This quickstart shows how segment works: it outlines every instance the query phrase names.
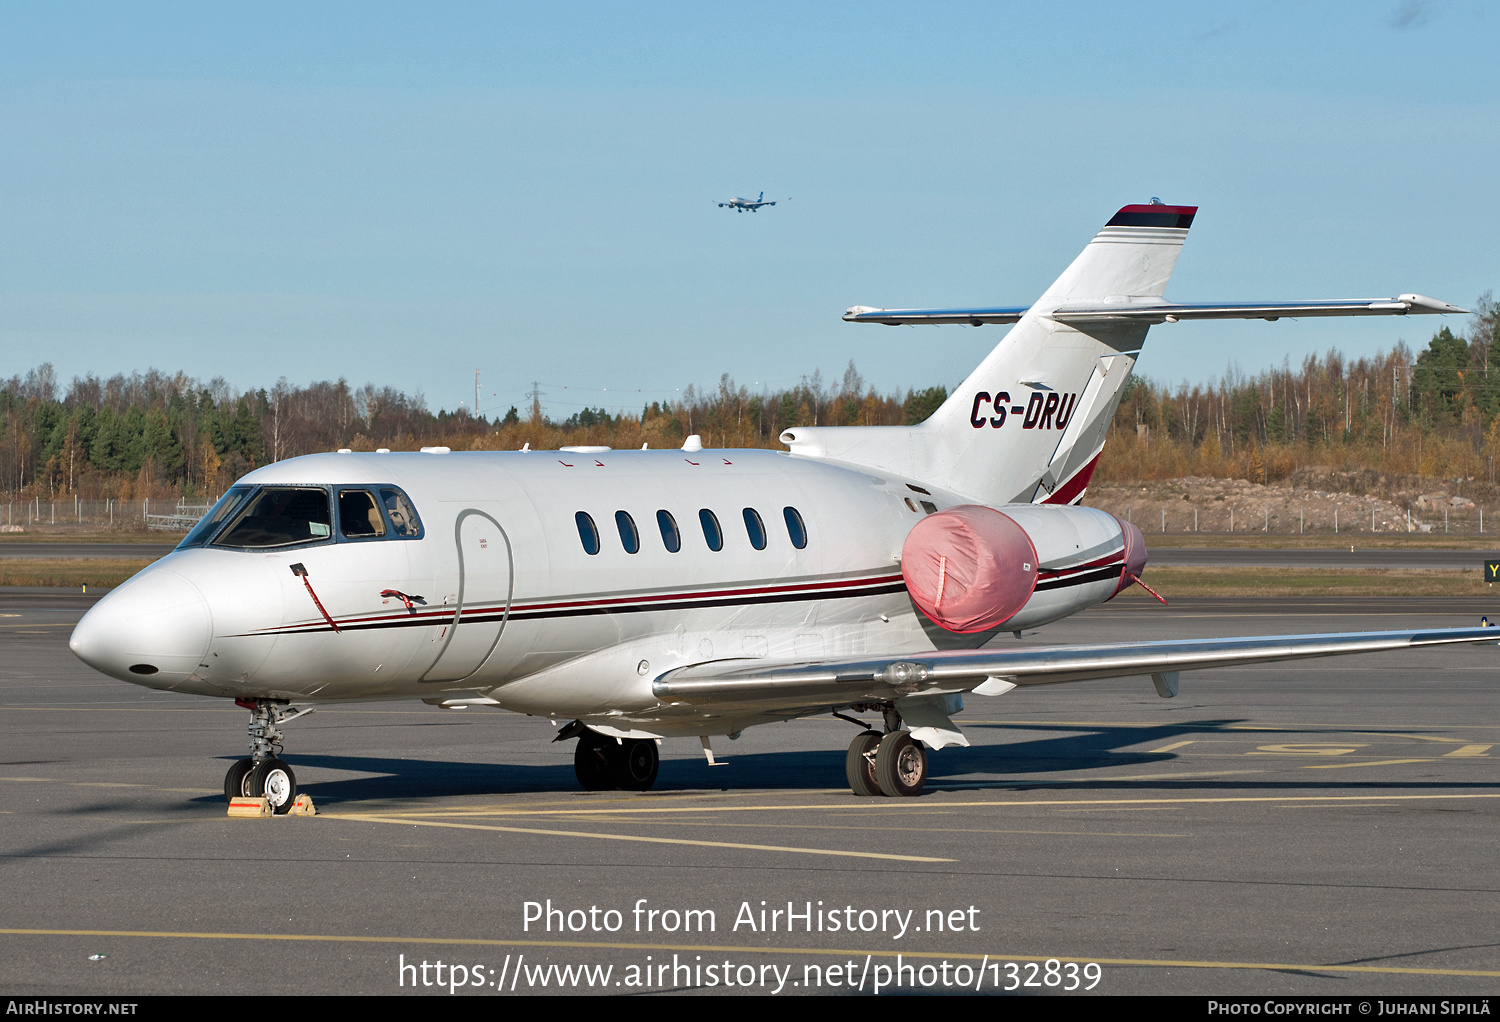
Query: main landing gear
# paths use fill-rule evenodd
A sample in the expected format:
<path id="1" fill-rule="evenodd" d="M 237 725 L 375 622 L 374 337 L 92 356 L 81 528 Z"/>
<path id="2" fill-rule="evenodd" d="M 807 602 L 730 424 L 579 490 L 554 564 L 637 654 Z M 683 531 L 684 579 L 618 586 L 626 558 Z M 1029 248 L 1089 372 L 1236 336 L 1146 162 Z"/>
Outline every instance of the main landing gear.
<path id="1" fill-rule="evenodd" d="M 234 762 L 226 774 L 224 788 L 226 800 L 231 801 L 237 797 L 266 798 L 274 814 L 283 815 L 289 812 L 297 794 L 297 783 L 292 768 L 279 758 L 283 736 L 276 725 L 312 711 L 305 709 L 287 712 L 282 704 L 266 699 L 251 700 L 237 699 L 236 704 L 252 711 L 252 718 L 248 728 L 252 756 Z"/>
<path id="2" fill-rule="evenodd" d="M 646 791 L 654 784 L 659 770 L 659 751 L 654 739 L 617 739 L 588 728 L 579 721 L 574 721 L 560 730 L 555 742 L 577 736 L 574 759 L 575 773 L 583 789 L 591 791 L 615 790 Z"/>
<path id="3" fill-rule="evenodd" d="M 887 731 L 865 730 L 853 739 L 846 754 L 846 776 L 852 792 L 859 796 L 913 797 L 922 794 L 927 774 L 927 758 L 925 750 L 906 730 L 900 730 L 900 717 L 892 710 L 886 710 Z"/>

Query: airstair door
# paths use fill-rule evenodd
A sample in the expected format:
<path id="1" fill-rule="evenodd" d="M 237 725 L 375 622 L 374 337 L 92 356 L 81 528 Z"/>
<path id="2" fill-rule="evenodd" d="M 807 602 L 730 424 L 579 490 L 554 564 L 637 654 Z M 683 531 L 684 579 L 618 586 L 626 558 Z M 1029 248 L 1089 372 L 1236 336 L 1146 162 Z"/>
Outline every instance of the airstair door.
<path id="1" fill-rule="evenodd" d="M 439 622 L 435 643 L 439 648 L 438 655 L 421 680 L 428 683 L 461 681 L 476 673 L 499 646 L 508 618 L 513 589 L 514 554 L 508 535 L 495 516 L 480 508 L 469 506 L 458 512 L 454 527 L 455 561 L 448 562 L 448 572 L 457 578 L 442 581 L 441 588 L 452 594 L 452 603 L 444 605 L 445 614 L 451 605 L 452 616 Z"/>

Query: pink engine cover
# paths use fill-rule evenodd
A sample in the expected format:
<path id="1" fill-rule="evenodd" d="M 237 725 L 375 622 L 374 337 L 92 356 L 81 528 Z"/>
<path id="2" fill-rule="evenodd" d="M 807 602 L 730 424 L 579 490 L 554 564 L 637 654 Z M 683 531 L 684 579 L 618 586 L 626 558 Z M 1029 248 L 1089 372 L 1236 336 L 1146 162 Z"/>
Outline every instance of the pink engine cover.
<path id="1" fill-rule="evenodd" d="M 982 632 L 997 627 L 1020 611 L 1030 599 L 1037 581 L 1039 559 L 1029 536 L 1016 521 L 995 509 L 977 505 L 961 505 L 927 516 L 912 529 L 902 547 L 902 572 L 911 598 L 924 615 L 946 630 L 958 633 Z"/>
<path id="2" fill-rule="evenodd" d="M 1132 585 L 1141 575 L 1147 563 L 1148 554 L 1143 535 L 1139 529 L 1130 522 L 1114 516 L 1121 528 L 1124 545 L 1124 566 L 1122 570 L 1120 583 L 1108 599 L 1112 599 L 1122 591 Z"/>

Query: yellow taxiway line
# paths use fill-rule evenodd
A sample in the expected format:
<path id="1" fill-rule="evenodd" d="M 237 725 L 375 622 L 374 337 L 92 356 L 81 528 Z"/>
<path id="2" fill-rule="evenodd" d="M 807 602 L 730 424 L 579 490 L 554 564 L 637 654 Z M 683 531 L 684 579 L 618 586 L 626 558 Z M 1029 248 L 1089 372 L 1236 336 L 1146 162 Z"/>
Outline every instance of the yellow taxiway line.
<path id="1" fill-rule="evenodd" d="M 1458 977 L 1500 978 L 1500 971 L 1424 968 L 1418 967 L 1110 958 L 1060 955 L 1019 955 L 895 950 L 765 947 L 730 945 L 691 945 L 637 942 L 515 940 L 481 938 L 411 937 L 391 936 L 165 931 L 3 928 L 0 935 L 102 937 L 392 944 L 609 950 L 614 951 L 674 951 L 682 953 L 722 953 L 862 957 L 976 960 L 986 958 L 991 962 L 1070 962 L 1106 965 L 1181 968 L 1422 975 Z"/>
<path id="2" fill-rule="evenodd" d="M 909 862 L 943 863 L 957 861 L 944 858 L 887 853 L 701 840 L 515 827 L 421 820 L 400 816 L 389 816 L 354 814 L 321 814 L 336 819 L 379 823 L 568 837 L 575 837 L 619 841 L 719 848 L 889 860 Z"/>
<path id="3" fill-rule="evenodd" d="M 968 807 L 1020 808 L 1087 805 L 1092 806 L 1185 804 L 1305 803 L 1333 803 L 1379 799 L 1383 801 L 1404 801 L 1500 799 L 1500 792 L 1426 795 L 1396 795 L 1220 796 L 1117 799 L 1059 799 L 1020 801 L 960 801 L 926 802 L 919 806 L 907 806 L 904 801 L 870 800 L 835 803 L 690 806 L 617 806 L 593 809 L 536 809 L 493 806 L 460 809 L 383 812 L 377 815 L 391 819 L 427 816 L 578 816 L 622 814 L 707 813 L 812 810 L 820 811 L 853 809 L 894 812 L 914 808 L 926 809 Z M 321 811 L 318 816 L 337 817 L 366 815 Z"/>
<path id="4" fill-rule="evenodd" d="M 1303 769 L 1335 769 L 1361 767 L 1367 767 L 1415 763 L 1434 762 L 1429 758 L 1421 759 L 1395 759 L 1345 762 L 1330 764 L 1304 764 Z"/>

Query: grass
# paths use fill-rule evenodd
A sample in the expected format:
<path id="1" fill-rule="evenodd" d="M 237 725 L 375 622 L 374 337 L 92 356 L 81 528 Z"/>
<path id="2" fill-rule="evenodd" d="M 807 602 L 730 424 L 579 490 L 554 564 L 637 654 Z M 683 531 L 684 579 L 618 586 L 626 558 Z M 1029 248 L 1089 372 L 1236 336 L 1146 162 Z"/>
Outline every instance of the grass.
<path id="1" fill-rule="evenodd" d="M 1158 533 L 1142 530 L 1148 548 L 1271 549 L 1347 549 L 1351 544 L 1357 549 L 1449 549 L 1500 551 L 1500 533 L 1479 535 L 1474 534 L 1432 533 L 1426 534 L 1347 532 L 1337 534 L 1326 532 L 1289 535 L 1248 531 L 1234 534 L 1213 532 Z"/>
<path id="2" fill-rule="evenodd" d="M 1200 567 L 1147 567 L 1143 580 L 1169 601 L 1175 596 L 1277 597 L 1282 596 L 1439 596 L 1454 597 L 1494 595 L 1496 591 L 1485 583 L 1480 569 L 1457 571 L 1313 569 L 1288 568 Z M 1150 600 L 1149 594 L 1134 586 L 1120 596 Z"/>
<path id="3" fill-rule="evenodd" d="M 103 527 L 75 526 L 44 526 L 17 533 L 0 533 L 0 551 L 8 543 L 34 544 L 43 543 L 110 543 L 177 544 L 186 533 L 139 530 L 111 530 Z"/>
<path id="4" fill-rule="evenodd" d="M 5 558 L 0 555 L 0 586 L 81 587 L 85 585 L 106 588 L 117 586 L 152 562 L 153 558 Z"/>

